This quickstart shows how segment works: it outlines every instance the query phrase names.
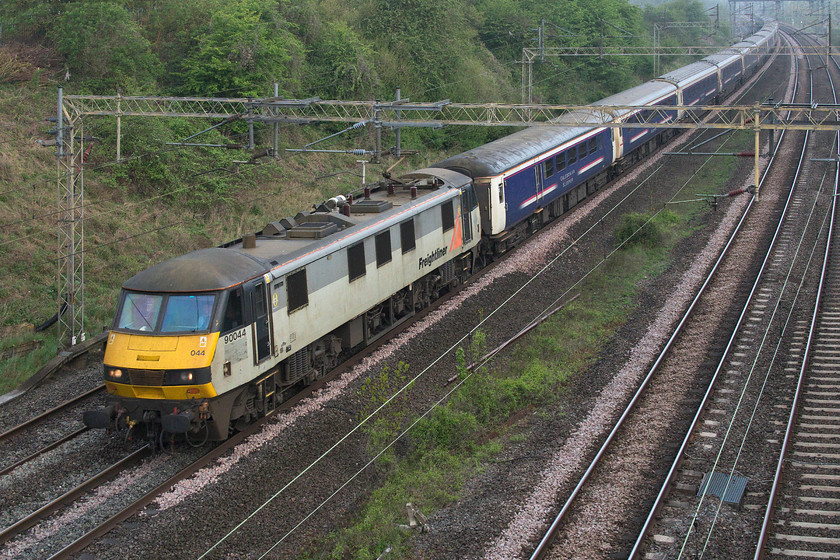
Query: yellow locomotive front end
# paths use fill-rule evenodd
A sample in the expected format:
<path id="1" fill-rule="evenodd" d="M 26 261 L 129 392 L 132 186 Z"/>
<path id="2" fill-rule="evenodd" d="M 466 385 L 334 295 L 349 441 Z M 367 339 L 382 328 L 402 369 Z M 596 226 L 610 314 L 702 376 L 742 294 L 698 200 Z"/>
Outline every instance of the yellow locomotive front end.
<path id="1" fill-rule="evenodd" d="M 212 382 L 210 369 L 219 335 L 209 331 L 217 294 L 164 295 L 125 292 L 114 330 L 109 333 L 104 360 L 105 380 L 109 394 L 127 398 L 180 400 L 217 397 Z"/>
<path id="2" fill-rule="evenodd" d="M 261 348 L 268 343 L 251 335 L 252 331 L 263 332 L 270 321 L 265 297 L 256 298 L 257 288 L 265 285 L 264 274 L 267 269 L 261 261 L 221 247 L 201 250 L 160 263 L 134 276 L 123 285 L 114 321 L 107 339 L 103 364 L 103 379 L 109 395 L 107 408 L 83 412 L 85 425 L 94 428 L 128 429 L 136 437 L 151 439 L 182 435 L 192 442 L 227 439 L 233 419 L 254 417 L 247 385 L 261 372 L 273 365 L 270 359 L 256 360 L 253 355 L 271 356 Z"/>
<path id="3" fill-rule="evenodd" d="M 91 427 L 141 428 L 140 437 L 155 438 L 162 432 L 191 435 L 201 442 L 212 436 L 216 440 L 220 434 L 211 434 L 208 422 L 212 417 L 213 401 L 219 396 L 212 380 L 212 366 L 220 332 L 213 332 L 213 317 L 221 293 L 167 294 L 124 291 L 114 325 L 108 336 L 103 364 L 105 385 L 109 394 L 116 398 L 111 406 L 103 410 L 85 412 L 85 423 Z"/>

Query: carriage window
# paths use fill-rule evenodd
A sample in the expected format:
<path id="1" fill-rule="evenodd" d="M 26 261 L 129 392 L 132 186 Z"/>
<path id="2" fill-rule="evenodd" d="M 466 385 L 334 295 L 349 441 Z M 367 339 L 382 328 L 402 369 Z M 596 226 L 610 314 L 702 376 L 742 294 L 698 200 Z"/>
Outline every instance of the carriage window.
<path id="1" fill-rule="evenodd" d="M 408 221 L 407 221 L 400 224 L 401 241 L 402 253 L 404 254 L 414 249 L 416 245 L 415 236 L 415 231 L 413 219 Z"/>
<path id="2" fill-rule="evenodd" d="M 565 153 L 561 153 L 556 156 L 556 164 L 557 172 L 559 172 L 566 168 L 566 157 Z"/>
<path id="3" fill-rule="evenodd" d="M 390 230 L 375 236 L 375 245 L 377 264 L 378 267 L 382 266 L 392 260 L 392 255 Z"/>
<path id="4" fill-rule="evenodd" d="M 544 176 L 549 177 L 554 174 L 554 157 L 547 159 L 544 163 Z"/>
<path id="5" fill-rule="evenodd" d="M 301 270 L 289 275 L 286 282 L 287 288 L 287 299 L 290 313 L 307 305 L 308 305 L 308 293 L 307 286 L 306 269 Z"/>
<path id="6" fill-rule="evenodd" d="M 162 295 L 157 295 L 127 292 L 124 299 L 122 308 L 117 323 L 117 328 L 121 328 L 140 331 L 153 331 L 157 323 L 163 297 Z"/>
<path id="7" fill-rule="evenodd" d="M 577 146 L 573 146 L 567 150 L 568 164 L 569 165 L 576 163 L 577 159 Z"/>
<path id="8" fill-rule="evenodd" d="M 588 153 L 591 155 L 595 153 L 597 149 L 597 142 L 595 137 L 591 137 L 588 141 Z"/>
<path id="9" fill-rule="evenodd" d="M 168 297 L 165 311 L 161 327 L 161 332 L 195 332 L 208 330 L 216 295 L 212 294 L 204 294 L 200 295 L 172 295 Z"/>
<path id="10" fill-rule="evenodd" d="M 454 223 L 453 204 L 452 200 L 451 200 L 441 205 L 442 225 L 444 232 L 448 231 L 454 228 Z"/>
<path id="11" fill-rule="evenodd" d="M 601 136 L 597 136 L 596 138 L 597 144 L 597 150 L 599 150 L 599 152 L 602 148 L 602 140 Z"/>

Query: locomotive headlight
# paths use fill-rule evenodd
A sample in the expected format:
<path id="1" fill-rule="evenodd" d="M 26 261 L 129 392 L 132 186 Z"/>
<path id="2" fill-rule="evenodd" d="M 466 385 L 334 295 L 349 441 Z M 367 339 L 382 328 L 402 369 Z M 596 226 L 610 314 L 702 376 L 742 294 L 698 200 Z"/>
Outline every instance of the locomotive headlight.
<path id="1" fill-rule="evenodd" d="M 177 385 L 200 384 L 210 383 L 211 377 L 211 372 L 209 367 L 204 368 L 183 370 L 168 370 L 165 375 L 163 385 Z"/>
<path id="2" fill-rule="evenodd" d="M 122 370 L 118 368 L 110 370 L 110 374 L 113 379 L 121 379 L 121 378 L 123 374 Z"/>

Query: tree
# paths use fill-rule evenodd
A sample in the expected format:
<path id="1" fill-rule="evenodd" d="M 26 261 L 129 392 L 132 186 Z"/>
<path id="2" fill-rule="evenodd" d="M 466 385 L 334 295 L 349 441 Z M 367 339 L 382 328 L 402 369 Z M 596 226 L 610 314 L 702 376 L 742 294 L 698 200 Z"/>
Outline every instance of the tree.
<path id="1" fill-rule="evenodd" d="M 478 39 L 477 29 L 481 19 L 479 12 L 470 4 L 453 0 L 368 0 L 361 23 L 368 39 L 375 42 L 381 54 L 377 58 L 377 69 L 388 89 L 401 85 L 404 93 L 416 100 L 435 99 L 446 97 L 467 101 L 497 100 L 512 92 L 504 79 L 510 76 Z"/>
<path id="2" fill-rule="evenodd" d="M 314 84 L 318 92 L 330 97 L 345 99 L 361 98 L 372 95 L 379 81 L 372 59 L 373 51 L 345 22 L 327 23 L 320 39 L 316 44 L 310 59 L 314 69 L 315 78 Z"/>
<path id="3" fill-rule="evenodd" d="M 137 93 L 141 90 L 148 92 L 156 90 L 156 79 L 162 69 L 161 63 L 151 51 L 149 42 L 142 36 L 141 29 L 132 19 L 130 14 L 121 5 L 105 2 L 76 2 L 66 5 L 66 10 L 57 17 L 56 26 L 51 35 L 58 51 L 65 59 L 67 67 L 74 81 L 81 80 L 83 89 L 89 89 L 96 93 L 113 93 L 116 88 L 120 88 L 125 92 Z"/>
<path id="4" fill-rule="evenodd" d="M 232 0 L 217 7 L 182 67 L 183 78 L 182 93 L 189 95 L 235 95 L 260 97 L 269 95 L 273 82 L 279 82 L 284 90 L 294 89 L 296 76 L 292 69 L 300 63 L 303 49 L 299 40 L 289 32 L 287 23 L 278 12 L 275 4 L 267 0 Z"/>

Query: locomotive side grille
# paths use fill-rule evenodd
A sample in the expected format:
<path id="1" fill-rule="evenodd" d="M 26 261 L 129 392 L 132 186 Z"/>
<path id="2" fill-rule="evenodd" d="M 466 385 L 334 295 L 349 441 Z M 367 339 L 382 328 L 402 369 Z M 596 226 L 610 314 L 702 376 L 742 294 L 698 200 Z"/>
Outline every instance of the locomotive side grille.
<path id="1" fill-rule="evenodd" d="M 160 370 L 130 369 L 132 370 L 128 370 L 130 382 L 131 385 L 152 386 L 159 386 L 163 385 L 164 377 L 164 371 Z"/>
<path id="2" fill-rule="evenodd" d="M 454 277 L 454 261 L 451 260 L 446 262 L 440 267 L 441 275 L 441 284 L 448 284 Z"/>
<path id="3" fill-rule="evenodd" d="M 286 383 L 293 383 L 308 373 L 310 369 L 308 348 L 303 348 L 290 356 L 287 360 L 287 368 L 285 379 L 282 380 Z"/>

